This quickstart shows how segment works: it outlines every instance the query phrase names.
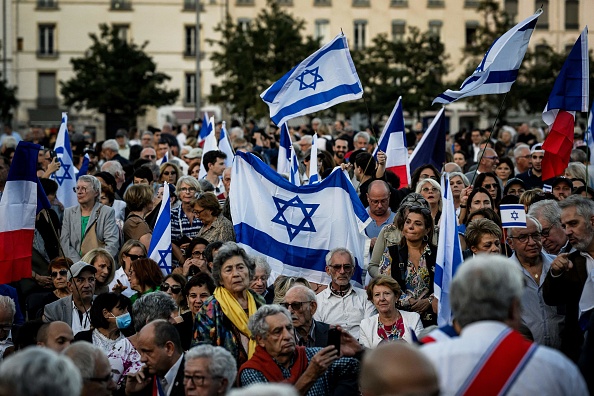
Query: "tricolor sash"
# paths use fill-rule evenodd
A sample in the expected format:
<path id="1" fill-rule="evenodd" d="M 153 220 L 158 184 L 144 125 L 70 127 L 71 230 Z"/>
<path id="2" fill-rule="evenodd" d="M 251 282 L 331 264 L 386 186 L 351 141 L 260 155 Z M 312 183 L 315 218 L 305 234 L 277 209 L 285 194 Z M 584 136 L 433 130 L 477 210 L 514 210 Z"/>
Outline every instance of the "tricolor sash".
<path id="1" fill-rule="evenodd" d="M 519 332 L 509 329 L 500 334 L 489 347 L 483 355 L 475 368 L 468 377 L 458 392 L 457 395 L 478 395 L 485 396 L 506 394 L 530 359 L 537 348 L 537 344 L 527 341 Z"/>

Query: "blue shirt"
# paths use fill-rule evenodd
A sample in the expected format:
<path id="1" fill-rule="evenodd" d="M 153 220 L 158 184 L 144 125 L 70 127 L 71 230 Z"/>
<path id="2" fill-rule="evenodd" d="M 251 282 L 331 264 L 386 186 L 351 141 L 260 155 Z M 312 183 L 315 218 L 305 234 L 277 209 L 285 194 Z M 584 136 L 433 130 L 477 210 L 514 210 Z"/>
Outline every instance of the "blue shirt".
<path id="1" fill-rule="evenodd" d="M 376 221 L 372 219 L 372 220 L 369 225 L 365 228 L 365 234 L 370 238 L 377 238 L 381 230 L 385 225 L 392 224 L 394 220 L 395 216 L 395 213 L 393 212 L 388 208 L 388 211 L 390 211 L 390 215 L 386 220 L 386 221 L 381 224 L 377 225 Z M 366 210 L 369 215 L 369 206 Z"/>

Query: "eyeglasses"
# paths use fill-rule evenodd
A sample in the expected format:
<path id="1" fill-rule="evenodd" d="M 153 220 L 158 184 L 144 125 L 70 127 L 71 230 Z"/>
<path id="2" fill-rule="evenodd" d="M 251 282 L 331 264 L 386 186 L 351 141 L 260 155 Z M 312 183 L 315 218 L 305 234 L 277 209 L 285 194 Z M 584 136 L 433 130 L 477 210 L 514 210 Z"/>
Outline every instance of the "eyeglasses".
<path id="1" fill-rule="evenodd" d="M 189 381 L 191 381 L 194 387 L 195 386 L 196 387 L 203 386 L 206 379 L 210 378 L 211 379 L 219 379 L 223 378 L 219 376 L 206 377 L 208 376 L 194 375 L 184 373 L 184 378 L 183 382 L 185 383 Z"/>
<path id="2" fill-rule="evenodd" d="M 342 269 L 346 272 L 352 271 L 353 267 L 351 264 L 342 264 L 344 265 L 338 264 L 332 264 L 334 265 L 329 265 L 327 266 L 335 271 L 339 271 Z"/>
<path id="3" fill-rule="evenodd" d="M 123 254 L 131 259 L 131 261 L 137 261 L 135 260 L 146 258 L 146 256 L 144 255 L 136 255 L 128 253 Z"/>
<path id="4" fill-rule="evenodd" d="M 96 377 L 84 378 L 85 381 L 99 382 L 101 383 L 110 381 L 113 377 L 113 373 L 110 372 L 109 374 L 104 377 Z"/>
<path id="5" fill-rule="evenodd" d="M 195 251 L 193 252 L 192 253 L 192 257 L 198 257 L 196 258 L 203 257 L 204 257 L 204 253 L 199 251 Z"/>
<path id="6" fill-rule="evenodd" d="M 180 192 L 189 193 L 194 193 L 198 190 L 196 188 L 192 187 L 182 187 L 181 189 L 180 187 Z"/>
<path id="7" fill-rule="evenodd" d="M 434 193 L 438 192 L 438 189 L 436 187 L 428 188 L 426 187 L 421 190 L 421 191 L 425 193 L 429 193 L 430 192 Z"/>
<path id="8" fill-rule="evenodd" d="M 181 286 L 173 285 L 173 286 L 166 283 L 164 283 L 160 286 L 160 290 L 166 292 L 171 288 L 171 292 L 174 294 L 179 294 L 181 291 Z"/>
<path id="9" fill-rule="evenodd" d="M 191 212 L 195 215 L 202 215 L 200 214 L 206 210 L 207 209 L 204 209 L 200 210 L 194 210 Z"/>
<path id="10" fill-rule="evenodd" d="M 147 155 L 143 156 L 143 159 L 148 159 L 153 160 L 151 159 L 156 159 L 156 155 Z"/>
<path id="11" fill-rule="evenodd" d="M 73 190 L 76 194 L 76 192 L 80 192 L 84 194 L 87 192 L 87 188 L 83 186 L 76 186 L 78 187 L 73 187 Z"/>
<path id="12" fill-rule="evenodd" d="M 483 156 L 483 158 L 490 159 L 490 160 L 494 160 L 500 158 L 497 156 Z"/>
<path id="13" fill-rule="evenodd" d="M 280 305 L 286 308 L 287 309 L 291 308 L 292 310 L 297 311 L 301 310 L 303 304 L 308 304 L 312 302 L 313 301 L 305 301 L 305 302 L 281 303 Z"/>
<path id="14" fill-rule="evenodd" d="M 167 176 L 172 175 L 177 175 L 177 172 L 175 171 L 170 171 L 172 172 L 166 171 L 162 173 L 164 174 L 163 175 Z"/>
<path id="15" fill-rule="evenodd" d="M 62 270 L 56 271 L 51 272 L 51 276 L 52 278 L 56 278 L 58 275 L 58 274 L 63 277 L 67 275 L 68 274 L 68 270 L 64 270 L 66 269 Z"/>
<path id="16" fill-rule="evenodd" d="M 553 227 L 553 225 L 552 225 L 547 228 L 542 230 L 541 235 L 542 237 L 547 238 L 550 236 L 550 232 Z"/>
<path id="17" fill-rule="evenodd" d="M 525 234 L 515 237 L 508 237 L 511 239 L 516 239 L 521 243 L 527 243 L 531 237 L 534 242 L 539 242 L 541 239 L 541 234 L 539 233 L 533 233 L 531 234 Z"/>
<path id="18" fill-rule="evenodd" d="M 498 184 L 496 183 L 492 183 L 494 184 L 487 184 L 483 185 L 483 188 L 488 189 L 486 190 L 492 189 L 496 189 L 498 188 Z"/>
<path id="19" fill-rule="evenodd" d="M 374 205 L 385 204 L 389 201 L 389 198 L 387 198 L 383 199 L 375 200 L 371 199 L 368 201 L 369 203 Z"/>

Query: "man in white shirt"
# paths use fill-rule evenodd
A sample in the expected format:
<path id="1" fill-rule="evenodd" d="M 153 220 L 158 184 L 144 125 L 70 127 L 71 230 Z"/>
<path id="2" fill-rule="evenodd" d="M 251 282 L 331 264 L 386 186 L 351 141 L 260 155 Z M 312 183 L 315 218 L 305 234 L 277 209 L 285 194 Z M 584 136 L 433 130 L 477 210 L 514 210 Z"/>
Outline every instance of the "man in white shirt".
<path id="1" fill-rule="evenodd" d="M 336 248 L 329 252 L 326 257 L 326 272 L 332 279 L 330 286 L 317 295 L 317 299 L 318 309 L 314 315 L 315 320 L 332 325 L 339 325 L 357 339 L 359 338 L 360 321 L 377 313 L 373 303 L 367 299 L 367 295 L 364 289 L 353 287 L 350 282 L 355 270 L 355 260 L 353 255 L 347 248 Z"/>
<path id="2" fill-rule="evenodd" d="M 504 256 L 479 255 L 467 261 L 458 269 L 450 288 L 450 298 L 453 315 L 462 329 L 461 336 L 425 345 L 421 349 L 437 369 L 442 394 L 495 394 L 506 393 L 512 395 L 588 395 L 585 382 L 576 366 L 558 351 L 526 340 L 516 329 L 520 328 L 521 316 L 521 300 L 523 293 L 523 277 L 516 265 Z"/>

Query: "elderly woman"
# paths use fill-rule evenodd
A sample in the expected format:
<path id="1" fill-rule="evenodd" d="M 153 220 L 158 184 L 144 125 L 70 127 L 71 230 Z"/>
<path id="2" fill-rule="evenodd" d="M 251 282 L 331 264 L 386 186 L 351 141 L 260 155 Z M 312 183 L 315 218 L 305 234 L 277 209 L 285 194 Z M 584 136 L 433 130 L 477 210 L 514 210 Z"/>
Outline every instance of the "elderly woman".
<path id="1" fill-rule="evenodd" d="M 415 192 L 421 194 L 429 204 L 430 211 L 435 225 L 439 225 L 439 220 L 441 216 L 442 202 L 442 192 L 440 183 L 431 178 L 420 179 L 417 185 Z"/>
<path id="2" fill-rule="evenodd" d="M 268 280 L 271 274 L 271 268 L 264 257 L 259 256 L 255 258 L 255 274 L 250 284 L 250 289 L 254 291 L 260 295 L 264 298 L 267 304 L 271 304 L 274 299 L 274 287 L 268 287 Z"/>
<path id="3" fill-rule="evenodd" d="M 160 290 L 159 288 L 163 281 L 163 274 L 157 263 L 151 259 L 146 258 L 142 258 L 131 262 L 130 266 L 127 273 L 131 289 L 137 292 L 130 299 L 133 304 L 139 296 Z"/>
<path id="4" fill-rule="evenodd" d="M 207 192 L 199 195 L 196 199 L 191 202 L 193 208 L 193 212 L 203 224 L 197 235 L 211 242 L 218 241 L 229 242 L 235 242 L 235 234 L 232 222 L 222 215 L 222 209 L 217 198 L 214 193 Z"/>
<path id="5" fill-rule="evenodd" d="M 227 242 L 221 248 L 214 259 L 213 270 L 213 277 L 217 286 L 212 297 L 206 301 L 196 317 L 195 323 L 193 344 L 210 344 L 225 347 L 235 358 L 238 368 L 253 355 L 256 345 L 247 326 L 249 317 L 254 314 L 259 307 L 265 304 L 264 298 L 249 289 L 250 280 L 254 276 L 255 268 L 253 261 L 244 250 L 232 242 Z"/>
<path id="6" fill-rule="evenodd" d="M 90 175 L 83 175 L 77 180 L 76 194 L 79 205 L 65 209 L 60 240 L 65 256 L 75 262 L 80 261 L 83 255 L 98 247 L 103 247 L 113 256 L 117 255 L 119 248 L 119 231 L 115 221 L 115 210 L 98 202 L 101 191 L 101 186 L 98 179 Z"/>
<path id="7" fill-rule="evenodd" d="M 96 248 L 87 253 L 81 260 L 92 265 L 96 268 L 97 271 L 95 275 L 95 296 L 110 291 L 109 285 L 114 278 L 116 269 L 115 268 L 115 263 L 114 259 L 106 249 L 100 248 Z"/>
<path id="8" fill-rule="evenodd" d="M 137 184 L 129 187 L 125 193 L 124 197 L 129 213 L 126 218 L 123 229 L 124 241 L 132 239 L 137 240 L 144 244 L 147 249 L 149 249 L 152 235 L 152 230 L 145 220 L 146 215 L 153 210 L 153 190 L 149 185 Z"/>
<path id="9" fill-rule="evenodd" d="M 183 250 L 187 248 L 191 240 L 198 236 L 198 232 L 202 227 L 202 223 L 194 212 L 192 203 L 195 198 L 197 193 L 201 191 L 200 186 L 197 180 L 190 176 L 182 176 L 178 181 L 176 188 L 176 193 L 182 204 L 176 209 L 171 208 L 171 237 L 173 245 L 173 254 L 178 262 L 183 263 L 184 259 Z"/>
<path id="10" fill-rule="evenodd" d="M 129 280 L 127 275 L 131 262 L 143 258 L 147 258 L 147 252 L 146 248 L 143 244 L 136 240 L 131 239 L 124 243 L 124 244 L 120 250 L 118 257 L 118 261 L 120 266 L 115 272 L 114 278 L 109 285 L 109 290 L 117 293 L 121 293 L 130 298 L 135 292 L 130 287 Z"/>
<path id="11" fill-rule="evenodd" d="M 166 182 L 173 185 L 177 184 L 178 180 L 182 175 L 179 167 L 175 164 L 171 162 L 166 162 L 161 165 L 160 168 L 159 183 L 163 183 Z"/>
<path id="12" fill-rule="evenodd" d="M 469 252 L 465 252 L 465 258 L 469 258 L 473 255 L 480 254 L 501 254 L 501 249 L 502 229 L 494 222 L 485 218 L 480 218 L 471 221 L 467 227 L 465 237 Z"/>
<path id="13" fill-rule="evenodd" d="M 55 289 L 44 297 L 39 308 L 41 308 L 40 313 L 43 313 L 43 308 L 47 305 L 71 294 L 69 287 L 68 289 L 67 281 L 68 271 L 73 263 L 69 258 L 63 257 L 57 257 L 50 262 L 48 270 Z"/>
<path id="14" fill-rule="evenodd" d="M 456 210 L 459 211 L 461 196 L 464 189 L 469 186 L 469 182 L 467 178 L 463 173 L 459 172 L 450 172 L 449 175 L 449 179 L 450 185 L 452 192 L 452 196 L 454 200 L 454 205 Z"/>
<path id="15" fill-rule="evenodd" d="M 360 336 L 359 340 L 362 345 L 367 348 L 373 348 L 384 342 L 388 342 L 398 340 L 404 340 L 410 343 L 414 343 L 414 339 L 411 330 L 418 335 L 423 330 L 420 315 L 415 312 L 399 311 L 396 307 L 396 303 L 400 298 L 402 292 L 398 283 L 391 277 L 384 275 L 379 275 L 371 281 L 367 288 L 367 292 L 368 300 L 372 302 L 379 313 L 362 320 L 360 328 Z"/>

